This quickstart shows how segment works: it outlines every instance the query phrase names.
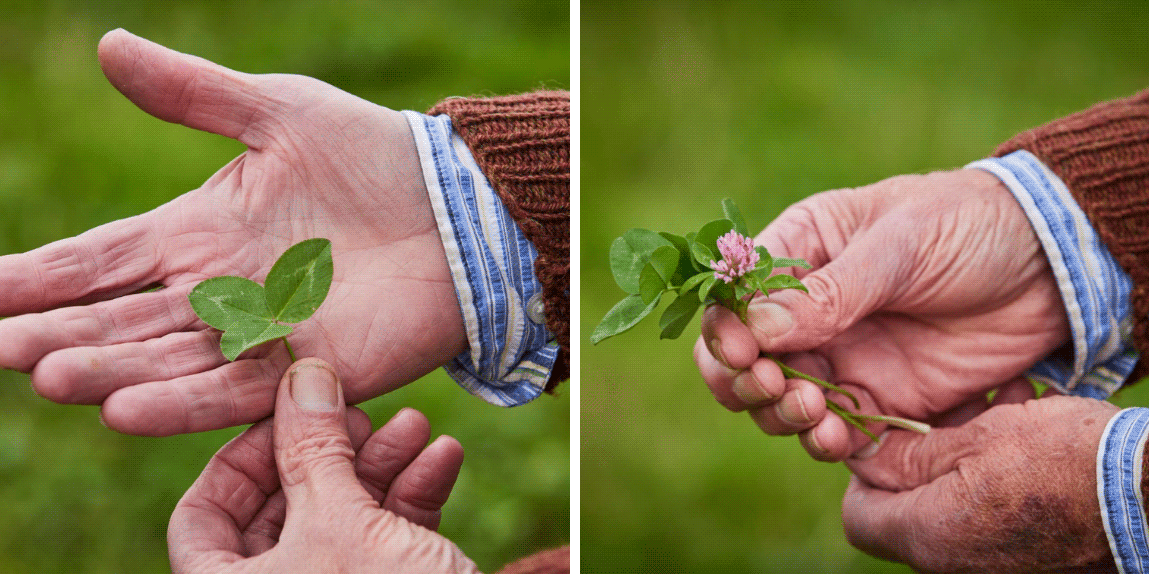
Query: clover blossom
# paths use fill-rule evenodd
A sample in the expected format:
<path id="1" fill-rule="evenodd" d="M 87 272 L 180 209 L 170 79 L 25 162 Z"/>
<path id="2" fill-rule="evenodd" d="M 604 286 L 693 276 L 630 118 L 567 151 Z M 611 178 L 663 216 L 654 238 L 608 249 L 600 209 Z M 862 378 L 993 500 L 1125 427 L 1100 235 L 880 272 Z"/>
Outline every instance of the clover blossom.
<path id="1" fill-rule="evenodd" d="M 730 283 L 753 270 L 760 260 L 760 256 L 755 249 L 752 239 L 732 230 L 717 240 L 717 245 L 723 260 L 709 262 L 709 266 L 714 270 L 714 277 L 722 280 L 726 283 Z"/>

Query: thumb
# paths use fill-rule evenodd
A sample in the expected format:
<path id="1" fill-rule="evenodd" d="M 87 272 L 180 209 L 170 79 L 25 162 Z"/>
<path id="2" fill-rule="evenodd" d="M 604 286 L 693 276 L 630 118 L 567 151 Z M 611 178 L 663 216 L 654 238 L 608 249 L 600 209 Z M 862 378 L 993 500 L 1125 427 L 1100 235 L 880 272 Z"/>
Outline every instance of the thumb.
<path id="1" fill-rule="evenodd" d="M 879 444 L 872 448 L 864 448 L 854 457 L 845 461 L 850 470 L 865 483 L 881 490 L 897 492 L 911 490 L 930 483 L 956 469 L 958 461 L 979 454 L 986 438 L 977 436 L 983 431 L 975 421 L 959 427 L 934 428 L 925 434 L 899 429 L 890 429 L 881 435 Z"/>
<path id="2" fill-rule="evenodd" d="M 354 468 L 355 453 L 347 433 L 346 412 L 341 385 L 331 366 L 322 360 L 312 358 L 298 361 L 289 368 L 280 383 L 274 417 L 274 450 L 281 483 L 289 508 L 301 508 L 305 512 L 321 508 L 335 508 L 360 499 L 371 501 L 370 496 L 358 482 Z"/>
<path id="3" fill-rule="evenodd" d="M 800 252 L 780 250 L 789 257 L 803 257 L 817 267 L 800 278 L 809 293 L 791 289 L 774 292 L 767 297 L 760 294 L 752 300 L 748 308 L 747 322 L 761 349 L 776 353 L 802 351 L 818 347 L 887 303 L 894 295 L 906 265 L 891 250 L 891 244 L 870 230 L 836 230 L 838 234 L 848 231 L 848 243 L 838 252 L 831 255 L 831 248 L 823 243 L 821 236 L 831 234 L 807 225 L 790 225 L 775 221 L 758 238 L 774 253 L 773 245 L 803 246 Z M 795 237 L 795 232 L 807 237 Z"/>
<path id="4" fill-rule="evenodd" d="M 262 95 L 260 77 L 234 71 L 201 58 L 174 51 L 134 35 L 122 29 L 116 29 L 104 35 L 98 46 L 98 57 L 102 70 L 113 86 L 144 111 L 160 119 L 236 139 L 253 148 L 259 149 L 267 139 L 265 129 L 270 123 L 270 99 Z"/>

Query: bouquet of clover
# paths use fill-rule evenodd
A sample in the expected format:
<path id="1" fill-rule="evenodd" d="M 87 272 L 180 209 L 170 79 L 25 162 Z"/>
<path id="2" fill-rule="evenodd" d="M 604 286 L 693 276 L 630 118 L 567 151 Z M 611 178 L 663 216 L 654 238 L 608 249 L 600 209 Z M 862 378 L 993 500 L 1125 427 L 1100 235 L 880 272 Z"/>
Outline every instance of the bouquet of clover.
<path id="1" fill-rule="evenodd" d="M 783 289 L 807 290 L 797 278 L 786 274 L 772 274 L 775 268 L 794 267 L 811 268 L 806 261 L 799 259 L 775 258 L 762 246 L 754 246 L 741 213 L 733 201 L 727 197 L 722 203 L 725 218 L 709 222 L 697 232 L 682 236 L 643 229 L 630 229 L 614 241 L 610 250 L 611 269 L 616 282 L 628 295 L 611 309 L 591 334 L 591 342 L 595 343 L 628 330 L 652 312 L 666 295 L 674 298 L 659 319 L 660 339 L 675 339 L 681 334 L 701 306 L 717 303 L 735 312 L 744 323 L 749 301 L 757 291 L 767 297 L 771 291 Z M 901 418 L 851 412 L 827 399 L 827 408 L 876 441 L 877 437 L 865 427 L 865 421 L 879 422 L 924 433 L 929 431 L 929 425 Z M 855 396 L 841 387 L 791 368 L 775 356 L 766 355 L 779 366 L 785 377 L 805 379 L 848 398 L 856 409 L 861 407 Z"/>

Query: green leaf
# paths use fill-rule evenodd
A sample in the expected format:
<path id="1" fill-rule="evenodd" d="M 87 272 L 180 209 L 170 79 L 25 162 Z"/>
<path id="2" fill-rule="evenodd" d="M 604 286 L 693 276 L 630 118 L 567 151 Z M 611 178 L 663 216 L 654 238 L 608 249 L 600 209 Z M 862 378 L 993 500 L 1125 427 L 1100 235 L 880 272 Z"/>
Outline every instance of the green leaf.
<path id="1" fill-rule="evenodd" d="M 668 280 L 668 283 L 677 284 L 695 273 L 695 269 L 693 265 L 690 250 L 689 243 L 684 237 L 665 232 L 659 232 L 660 236 L 668 240 L 679 253 L 679 258 L 675 276 Z"/>
<path id="2" fill-rule="evenodd" d="M 687 232 L 684 237 L 688 246 L 688 253 L 692 267 L 697 271 L 704 271 L 709 269 L 709 260 L 702 264 L 698 263 L 695 258 L 693 252 L 693 247 L 697 233 L 693 232 Z"/>
<path id="3" fill-rule="evenodd" d="M 700 300 L 704 301 L 706 300 L 715 284 L 721 282 L 712 272 L 709 277 L 704 279 L 701 283 L 698 294 Z M 723 281 L 721 284 L 725 284 Z"/>
<path id="4" fill-rule="evenodd" d="M 265 283 L 265 293 L 268 308 L 276 320 L 288 323 L 298 323 L 310 317 L 326 298 L 333 278 L 333 265 L 330 241 L 322 237 L 303 241 L 288 248 L 272 266 Z"/>
<path id="5" fill-rule="evenodd" d="M 663 246 L 656 249 L 650 256 L 649 263 L 664 281 L 665 284 L 669 284 L 677 268 L 680 254 L 678 250 L 672 246 Z"/>
<path id="6" fill-rule="evenodd" d="M 676 339 L 690 322 L 700 305 L 700 300 L 695 292 L 687 292 L 673 301 L 662 314 L 659 325 L 662 330 L 660 334 L 660 339 Z"/>
<path id="7" fill-rule="evenodd" d="M 665 281 L 655 269 L 652 264 L 648 262 L 643 268 L 640 274 L 639 291 L 639 295 L 644 303 L 648 303 L 656 299 L 666 287 Z"/>
<path id="8" fill-rule="evenodd" d="M 273 321 L 274 317 L 268 308 L 263 287 L 257 283 L 245 278 L 229 276 L 223 276 L 208 279 L 196 285 L 188 296 L 191 305 L 196 314 L 211 327 L 225 331 L 240 323 L 244 323 L 259 319 Z"/>
<path id="9" fill-rule="evenodd" d="M 764 284 L 762 278 L 757 275 L 753 272 L 751 272 L 744 276 L 743 275 L 743 280 L 747 287 L 751 288 L 750 294 L 756 293 L 758 291 L 762 291 L 764 295 L 769 293 L 764 290 Z"/>
<path id="10" fill-rule="evenodd" d="M 685 280 L 682 284 L 679 291 L 681 293 L 685 293 L 696 288 L 708 277 L 713 277 L 713 271 L 703 271 L 692 276 Z"/>
<path id="11" fill-rule="evenodd" d="M 696 242 L 706 247 L 712 253 L 719 253 L 717 246 L 717 239 L 730 231 L 734 228 L 734 223 L 728 219 L 721 219 L 712 221 L 704 225 L 699 231 L 695 239 Z"/>
<path id="12" fill-rule="evenodd" d="M 635 294 L 639 293 L 639 276 L 642 268 L 647 262 L 652 252 L 660 246 L 672 246 L 671 242 L 652 231 L 641 229 L 630 229 L 612 243 L 610 251 L 610 259 L 611 269 L 617 284 L 627 293 Z"/>
<path id="13" fill-rule="evenodd" d="M 755 250 L 758 254 L 760 258 L 758 263 L 755 267 L 755 271 L 764 269 L 767 276 L 774 269 L 775 261 L 764 246 L 756 246 Z"/>
<path id="14" fill-rule="evenodd" d="M 629 295 L 616 304 L 604 317 L 600 324 L 595 328 L 590 337 L 591 342 L 596 344 L 604 339 L 618 334 L 630 329 L 651 312 L 658 304 L 660 297 L 649 303 L 644 303 L 639 295 Z"/>
<path id="15" fill-rule="evenodd" d="M 768 290 L 786 289 L 791 288 L 798 289 L 804 292 L 808 292 L 807 288 L 797 279 L 789 275 L 779 274 L 771 277 L 762 282 L 763 293 L 768 293 Z"/>
<path id="16" fill-rule="evenodd" d="M 721 280 L 716 280 L 709 290 L 709 296 L 716 301 L 725 305 L 729 303 L 732 305 L 734 298 L 734 289 L 731 284 L 726 283 Z"/>
<path id="17" fill-rule="evenodd" d="M 805 269 L 812 269 L 811 265 L 803 259 L 780 258 L 776 258 L 773 263 L 775 268 L 781 268 L 795 266 Z"/>
<path id="18" fill-rule="evenodd" d="M 692 257 L 697 264 L 703 269 L 709 268 L 710 262 L 716 260 L 712 250 L 695 241 L 690 244 Z"/>
<path id="19" fill-rule="evenodd" d="M 234 325 L 225 331 L 221 339 L 221 351 L 228 360 L 233 361 L 243 352 L 251 348 L 274 339 L 284 337 L 292 332 L 292 326 L 278 324 L 266 319 L 255 319 L 248 321 L 243 321 Z"/>
<path id="20" fill-rule="evenodd" d="M 733 223 L 733 229 L 742 235 L 749 236 L 748 228 L 740 210 L 732 198 L 724 198 L 722 201 L 722 206 L 725 217 Z"/>

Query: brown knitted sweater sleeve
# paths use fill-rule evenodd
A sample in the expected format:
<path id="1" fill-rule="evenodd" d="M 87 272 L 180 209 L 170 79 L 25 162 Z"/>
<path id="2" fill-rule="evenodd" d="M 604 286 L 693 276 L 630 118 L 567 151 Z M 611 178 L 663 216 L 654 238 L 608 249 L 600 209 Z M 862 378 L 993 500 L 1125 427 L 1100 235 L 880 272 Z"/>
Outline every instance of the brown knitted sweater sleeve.
<path id="1" fill-rule="evenodd" d="M 542 91 L 528 94 L 490 98 L 453 98 L 442 101 L 429 111 L 430 115 L 447 114 L 451 119 L 455 130 L 467 144 L 478 164 L 524 234 L 537 248 L 536 274 L 542 284 L 547 328 L 556 338 L 562 350 L 547 385 L 547 390 L 552 391 L 555 385 L 569 377 L 570 206 L 570 92 Z"/>
<path id="2" fill-rule="evenodd" d="M 1001 156 L 1020 149 L 1030 151 L 1063 180 L 1117 261 L 1132 278 L 1133 341 L 1142 356 L 1130 379 L 1136 380 L 1148 374 L 1149 352 L 1149 89 L 1127 98 L 1098 104 L 1089 109 L 1020 134 L 998 148 L 994 155 Z M 1149 501 L 1149 447 L 1143 461 L 1141 488 L 1144 499 Z"/>

